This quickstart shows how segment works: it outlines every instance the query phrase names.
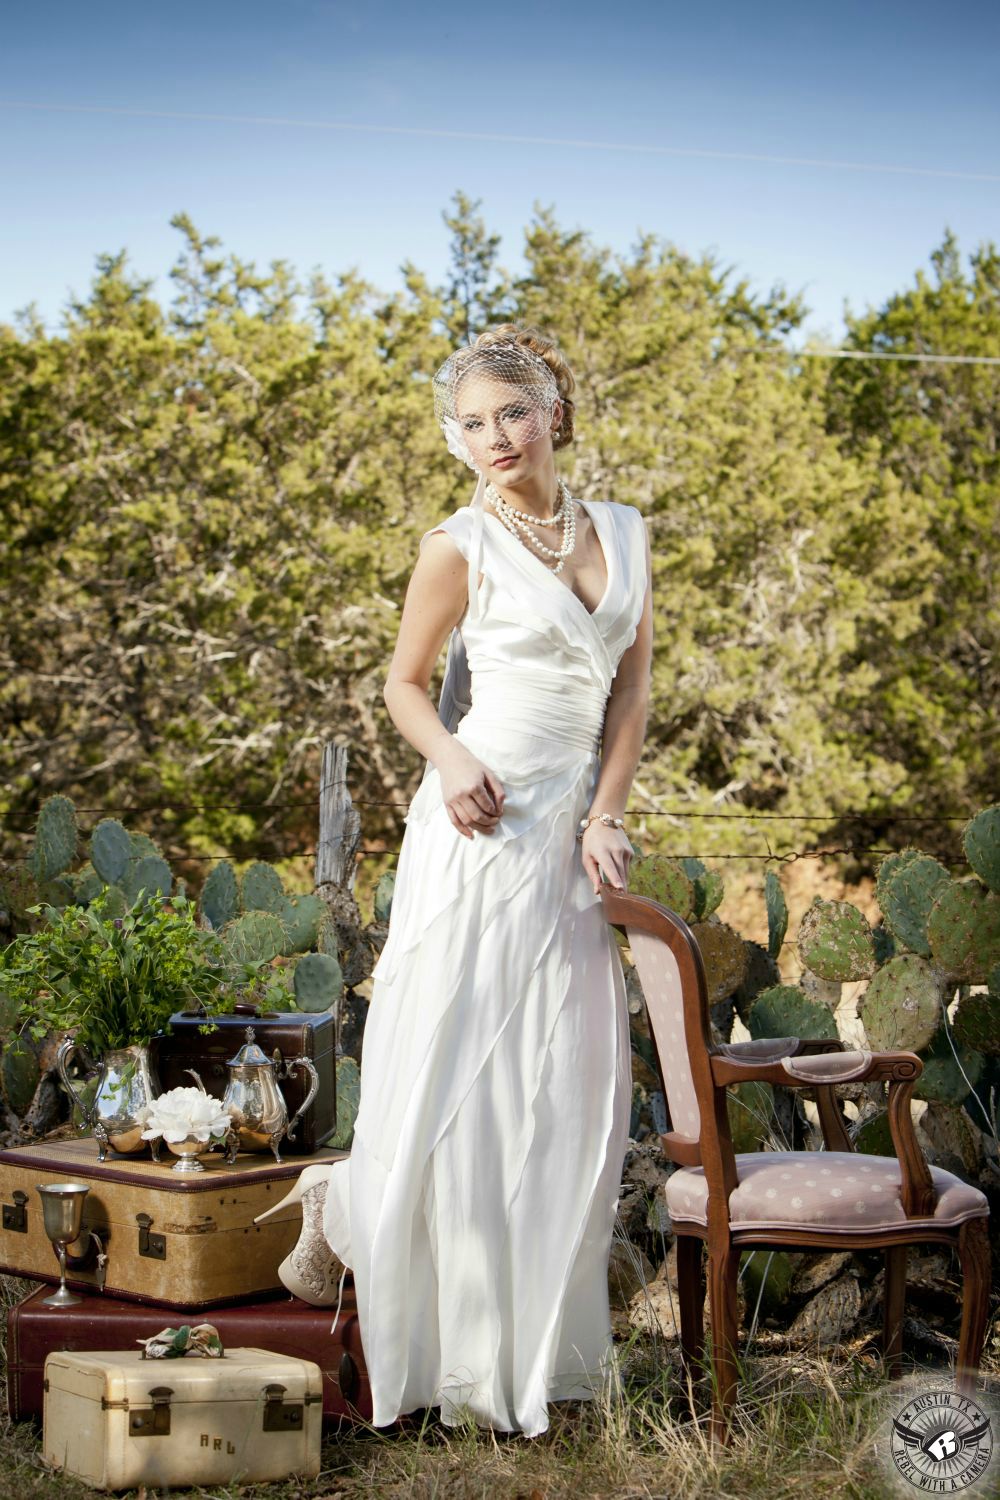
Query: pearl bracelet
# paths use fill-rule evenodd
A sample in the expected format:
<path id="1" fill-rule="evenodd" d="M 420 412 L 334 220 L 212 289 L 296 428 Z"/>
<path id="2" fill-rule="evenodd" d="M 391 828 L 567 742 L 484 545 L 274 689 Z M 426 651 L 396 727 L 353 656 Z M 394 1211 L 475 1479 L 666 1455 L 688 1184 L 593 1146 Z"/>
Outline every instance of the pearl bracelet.
<path id="1" fill-rule="evenodd" d="M 607 826 L 624 829 L 624 819 L 614 817 L 609 813 L 605 812 L 598 814 L 594 814 L 580 820 L 576 837 L 578 841 L 582 839 L 584 833 L 591 822 L 600 821 Z"/>

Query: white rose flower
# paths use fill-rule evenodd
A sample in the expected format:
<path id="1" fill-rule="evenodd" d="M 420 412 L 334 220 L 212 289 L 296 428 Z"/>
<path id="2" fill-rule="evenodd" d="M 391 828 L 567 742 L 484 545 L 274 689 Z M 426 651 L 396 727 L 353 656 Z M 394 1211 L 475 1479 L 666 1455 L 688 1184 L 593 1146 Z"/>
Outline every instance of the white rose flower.
<path id="1" fill-rule="evenodd" d="M 176 1143 L 192 1137 L 206 1144 L 211 1138 L 226 1135 L 232 1121 L 229 1114 L 218 1099 L 193 1086 L 181 1086 L 168 1091 L 158 1097 L 147 1107 L 146 1128 L 141 1132 L 144 1139 L 162 1138 L 169 1143 Z"/>

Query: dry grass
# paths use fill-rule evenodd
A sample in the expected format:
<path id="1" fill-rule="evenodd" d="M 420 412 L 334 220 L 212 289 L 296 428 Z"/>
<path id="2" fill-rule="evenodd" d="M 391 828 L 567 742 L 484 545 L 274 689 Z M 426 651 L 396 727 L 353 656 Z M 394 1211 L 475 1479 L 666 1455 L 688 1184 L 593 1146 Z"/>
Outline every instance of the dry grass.
<path id="1" fill-rule="evenodd" d="M 548 1431 L 536 1438 L 494 1433 L 470 1421 L 463 1427 L 445 1428 L 432 1412 L 402 1429 L 361 1428 L 326 1441 L 319 1480 L 182 1492 L 218 1500 L 239 1495 L 245 1500 L 362 1500 L 557 1500 L 615 1496 L 615 1500 L 731 1500 L 780 1500 L 817 1495 L 848 1500 L 872 1500 L 897 1493 L 885 1464 L 886 1426 L 905 1398 L 905 1390 L 887 1385 L 878 1354 L 867 1344 L 836 1357 L 744 1352 L 733 1445 L 728 1450 L 711 1450 L 705 1412 L 695 1412 L 681 1375 L 676 1344 L 635 1335 L 620 1345 L 621 1390 L 591 1402 L 553 1404 Z M 0 1500 L 82 1500 L 95 1492 L 43 1469 L 35 1427 L 3 1421 L 0 1454 Z M 984 1398 L 1000 1413 L 1000 1335 L 993 1333 L 983 1365 Z M 914 1372 L 910 1382 L 951 1385 L 947 1368 Z M 3 1302 L 18 1300 L 29 1284 L 5 1279 L 2 1286 Z M 990 1469 L 996 1484 L 999 1457 Z"/>

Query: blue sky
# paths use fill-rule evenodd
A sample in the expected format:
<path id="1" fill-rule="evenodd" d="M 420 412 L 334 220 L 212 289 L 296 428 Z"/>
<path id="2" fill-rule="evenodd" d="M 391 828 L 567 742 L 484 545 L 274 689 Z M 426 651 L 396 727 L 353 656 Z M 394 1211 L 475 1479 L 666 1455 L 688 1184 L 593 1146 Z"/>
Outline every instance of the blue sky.
<path id="1" fill-rule="evenodd" d="M 318 265 L 331 278 L 352 267 L 386 291 L 399 285 L 399 265 L 409 258 L 436 280 L 446 269 L 448 235 L 440 216 L 457 188 L 479 199 L 489 227 L 503 235 L 503 263 L 519 268 L 524 227 L 537 201 L 552 206 L 561 224 L 587 229 L 597 242 L 625 252 L 640 231 L 656 233 L 692 254 L 710 250 L 760 291 L 779 281 L 805 294 L 812 333 L 839 338 L 845 297 L 857 311 L 909 285 L 949 225 L 966 253 L 984 239 L 1000 240 L 1000 5 L 958 0 L 946 7 L 920 0 L 829 3 L 591 3 L 393 3 L 389 0 L 229 0 L 57 3 L 0 8 L 0 121 L 5 229 L 0 238 L 0 321 L 32 300 L 52 325 L 69 295 L 86 293 L 98 253 L 127 250 L 132 271 L 153 278 L 161 300 L 172 294 L 168 272 L 182 245 L 168 218 L 180 209 L 244 260 L 286 259 L 303 275 Z M 920 169 L 895 172 L 557 144 L 562 140 Z M 406 134 L 415 129 L 531 137 L 520 143 Z M 318 128 L 323 124 L 394 127 L 401 133 Z M 193 114 L 255 117 L 249 121 L 177 118 Z"/>

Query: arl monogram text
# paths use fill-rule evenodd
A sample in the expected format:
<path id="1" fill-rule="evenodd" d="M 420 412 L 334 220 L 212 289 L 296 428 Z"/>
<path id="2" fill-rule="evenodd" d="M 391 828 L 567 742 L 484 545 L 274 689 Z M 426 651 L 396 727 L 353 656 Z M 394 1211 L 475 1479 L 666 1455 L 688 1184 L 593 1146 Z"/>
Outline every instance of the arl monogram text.
<path id="1" fill-rule="evenodd" d="M 206 1448 L 211 1447 L 213 1451 L 222 1452 L 223 1438 L 213 1437 L 206 1433 L 200 1434 L 200 1446 Z M 226 1453 L 232 1455 L 237 1451 L 231 1441 L 226 1440 Z"/>

